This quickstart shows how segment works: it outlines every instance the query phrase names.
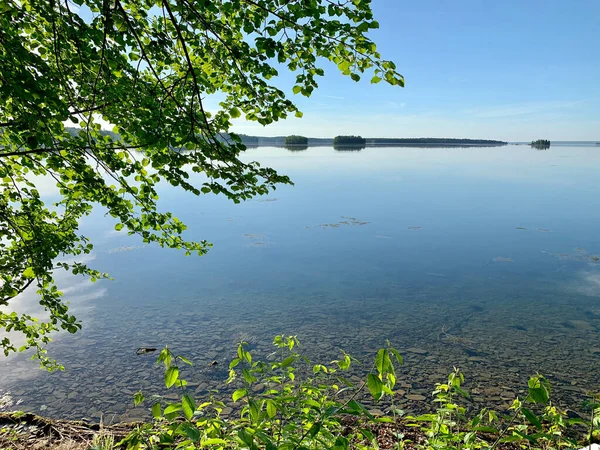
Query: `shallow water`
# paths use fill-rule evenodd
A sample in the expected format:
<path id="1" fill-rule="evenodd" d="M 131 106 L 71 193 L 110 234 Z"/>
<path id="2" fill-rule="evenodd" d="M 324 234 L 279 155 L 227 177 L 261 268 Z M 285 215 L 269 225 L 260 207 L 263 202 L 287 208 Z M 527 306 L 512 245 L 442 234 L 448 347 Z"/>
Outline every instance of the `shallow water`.
<path id="1" fill-rule="evenodd" d="M 528 376 L 539 371 L 552 381 L 556 400 L 577 410 L 589 390 L 600 390 L 600 264 L 593 258 L 600 253 L 600 184 L 597 178 L 600 148 L 577 146 L 552 147 L 547 151 L 537 151 L 523 145 L 495 148 L 368 148 L 358 152 L 341 152 L 328 148 L 312 148 L 298 153 L 279 148 L 251 149 L 246 157 L 274 167 L 291 176 L 296 186 L 282 186 L 269 196 L 237 205 L 215 196 L 193 197 L 166 186 L 161 193 L 161 204 L 188 224 L 187 238 L 207 239 L 215 245 L 206 257 L 186 257 L 180 252 L 141 245 L 137 239 L 113 231 L 114 224 L 98 212 L 83 222 L 82 228 L 95 242 L 93 267 L 112 273 L 116 280 L 90 283 L 78 278 L 62 278 L 61 284 L 76 313 L 83 319 L 83 330 L 75 335 L 58 335 L 48 351 L 66 366 L 66 372 L 48 374 L 22 356 L 3 359 L 0 365 L 0 393 L 8 392 L 19 408 L 58 417 L 114 421 L 143 417 L 148 411 L 133 407 L 132 394 L 142 387 L 149 395 L 160 392 L 162 369 L 153 365 L 155 355 L 135 356 L 137 346 L 169 347 L 197 362 L 186 374 L 199 398 L 224 380 L 226 364 L 233 354 L 236 340 L 245 335 L 256 342 L 256 355 L 269 354 L 271 337 L 281 333 L 298 335 L 308 356 L 327 361 L 339 355 L 340 347 L 367 364 L 388 338 L 406 357 L 398 382 L 406 394 L 426 394 L 455 366 L 462 368 L 477 403 L 485 397 L 500 409 L 525 386 Z M 407 410 L 417 410 L 423 406 L 402 397 L 400 401 Z M 18 301 L 27 309 L 34 297 L 26 295 Z M 214 359 L 221 365 L 208 367 Z"/>

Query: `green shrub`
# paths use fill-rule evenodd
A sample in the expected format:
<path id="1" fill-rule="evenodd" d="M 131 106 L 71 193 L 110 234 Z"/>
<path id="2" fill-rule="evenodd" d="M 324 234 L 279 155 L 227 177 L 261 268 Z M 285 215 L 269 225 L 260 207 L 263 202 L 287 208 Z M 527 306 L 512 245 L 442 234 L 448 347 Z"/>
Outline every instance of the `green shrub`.
<path id="1" fill-rule="evenodd" d="M 486 409 L 468 415 L 464 402 L 471 403 L 470 394 L 463 388 L 464 376 L 457 368 L 450 374 L 446 383 L 435 385 L 432 401 L 438 405 L 435 413 L 404 417 L 394 404 L 397 370 L 402 363 L 402 357 L 390 344 L 379 350 L 365 381 L 356 386 L 343 377 L 355 360 L 343 351 L 339 359 L 326 364 L 314 364 L 297 352 L 299 342 L 296 337 L 276 336 L 273 342 L 275 347 L 274 360 L 266 362 L 254 360 L 245 341 L 239 344 L 236 357 L 230 363 L 227 383 L 235 388 L 231 399 L 239 408 L 234 419 L 221 416 L 226 404 L 212 396 L 199 404 L 186 390 L 187 383 L 181 376 L 182 366 L 193 364 L 183 356 L 173 354 L 168 348 L 162 349 L 157 362 L 165 365 L 165 386 L 181 390 L 181 401 L 164 405 L 159 402 L 152 404 L 153 421 L 139 427 L 117 445 L 129 449 L 197 449 L 201 448 L 230 449 L 238 448 L 276 450 L 332 449 L 336 450 L 378 448 L 375 432 L 380 426 L 409 427 L 419 430 L 424 442 L 409 442 L 401 432 L 395 433 L 396 445 L 400 450 L 410 443 L 411 448 L 436 449 L 481 449 L 512 448 L 545 449 L 574 448 L 579 444 L 570 431 L 579 431 L 582 441 L 589 439 L 600 426 L 600 405 L 597 395 L 588 405 L 592 411 L 591 420 L 570 419 L 550 402 L 550 383 L 541 374 L 531 377 L 528 384 L 528 396 L 524 399 L 515 399 L 508 416 Z M 368 391 L 376 402 L 386 401 L 390 406 L 391 416 L 373 416 L 358 399 Z M 146 401 L 142 392 L 138 392 L 133 399 L 136 406 Z M 346 426 L 348 418 L 354 416 L 351 428 Z"/>

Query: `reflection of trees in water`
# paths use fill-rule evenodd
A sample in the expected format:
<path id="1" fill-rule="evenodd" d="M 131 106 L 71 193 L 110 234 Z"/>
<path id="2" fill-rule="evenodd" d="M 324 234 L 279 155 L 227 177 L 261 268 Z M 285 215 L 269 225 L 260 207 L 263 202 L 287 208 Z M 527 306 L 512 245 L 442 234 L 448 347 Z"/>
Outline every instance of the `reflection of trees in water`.
<path id="1" fill-rule="evenodd" d="M 286 144 L 284 147 L 289 151 L 294 152 L 303 151 L 308 149 L 308 145 L 306 144 Z"/>
<path id="2" fill-rule="evenodd" d="M 336 151 L 346 151 L 350 152 L 355 151 L 359 151 L 363 150 L 366 146 L 361 144 L 351 145 L 352 144 L 342 145 L 338 145 L 334 144 L 333 147 Z"/>

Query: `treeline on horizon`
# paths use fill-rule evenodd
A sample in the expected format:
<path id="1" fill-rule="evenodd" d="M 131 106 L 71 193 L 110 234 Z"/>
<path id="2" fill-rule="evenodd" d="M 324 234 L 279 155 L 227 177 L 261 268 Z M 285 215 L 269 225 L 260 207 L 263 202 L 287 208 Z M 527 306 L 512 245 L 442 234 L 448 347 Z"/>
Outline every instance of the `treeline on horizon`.
<path id="1" fill-rule="evenodd" d="M 314 138 L 297 135 L 267 137 L 242 134 L 237 134 L 241 139 L 243 144 L 251 146 L 284 146 L 288 145 L 315 146 L 349 145 L 360 145 L 364 146 L 381 145 L 396 145 L 400 146 L 405 145 L 417 146 L 422 145 L 440 145 L 459 146 L 463 145 L 496 146 L 509 144 L 505 141 L 482 139 L 436 138 L 364 138 L 360 136 L 337 136 L 334 138 Z M 531 146 L 542 147 L 550 146 L 550 141 L 544 140 L 531 141 Z M 101 134 L 109 136 L 116 141 L 120 140 L 120 136 L 112 131 L 102 129 Z M 74 127 L 66 127 L 65 130 L 75 136 L 82 129 Z M 229 136 L 225 136 L 224 139 L 229 139 Z"/>
<path id="2" fill-rule="evenodd" d="M 366 144 L 388 144 L 411 145 L 440 144 L 454 144 L 458 145 L 471 144 L 498 145 L 504 145 L 509 144 L 504 141 L 484 139 L 449 138 L 371 138 L 366 138 Z"/>
<path id="3" fill-rule="evenodd" d="M 239 135 L 245 145 L 262 146 L 281 146 L 297 144 L 298 145 L 318 146 L 345 145 L 443 145 L 486 145 L 493 146 L 508 145 L 506 141 L 483 139 L 451 138 L 364 138 L 360 136 L 337 136 L 334 138 L 314 138 L 295 135 L 287 136 L 280 136 L 268 137 L 239 134 Z"/>

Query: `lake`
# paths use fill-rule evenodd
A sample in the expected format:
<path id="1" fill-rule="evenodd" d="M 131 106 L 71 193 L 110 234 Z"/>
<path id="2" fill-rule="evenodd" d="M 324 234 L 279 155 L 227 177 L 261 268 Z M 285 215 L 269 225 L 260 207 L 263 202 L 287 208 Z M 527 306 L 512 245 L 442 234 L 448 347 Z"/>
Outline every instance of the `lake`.
<path id="1" fill-rule="evenodd" d="M 215 246 L 206 257 L 186 257 L 180 252 L 142 245 L 138 239 L 114 231 L 114 223 L 99 211 L 82 221 L 81 230 L 92 238 L 95 248 L 90 265 L 114 276 L 114 280 L 91 283 L 82 278 L 60 277 L 60 285 L 84 327 L 77 335 L 58 334 L 48 352 L 66 366 L 66 372 L 46 373 L 22 355 L 3 359 L 0 365 L 0 392 L 12 397 L 13 407 L 54 417 L 101 419 L 107 423 L 149 416 L 145 409 L 133 407 L 132 394 L 141 388 L 149 395 L 161 392 L 162 368 L 154 365 L 156 355 L 135 355 L 136 347 L 166 345 L 196 362 L 185 374 L 198 398 L 206 395 L 226 379 L 228 363 L 240 338 L 251 341 L 256 356 L 268 355 L 275 334 L 297 335 L 307 355 L 325 363 L 340 355 L 341 348 L 365 363 L 353 377 L 364 374 L 378 349 L 388 340 L 406 357 L 397 382 L 405 394 L 427 394 L 456 366 L 462 370 L 477 405 L 485 399 L 500 410 L 524 390 L 528 376 L 540 371 L 554 386 L 553 395 L 560 403 L 577 410 L 590 390 L 600 390 L 600 267 L 600 216 L 599 147 L 576 145 L 555 146 L 541 152 L 524 145 L 493 148 L 370 148 L 351 152 L 317 147 L 295 153 L 282 148 L 251 148 L 244 158 L 258 161 L 290 176 L 296 186 L 282 186 L 270 195 L 235 205 L 220 197 L 187 195 L 172 187 L 162 187 L 160 205 L 187 223 L 186 238 L 210 240 Z M 408 411 L 417 411 L 423 406 L 401 395 L 400 404 Z M 25 311 L 33 310 L 34 296 L 27 293 L 18 301 Z"/>

